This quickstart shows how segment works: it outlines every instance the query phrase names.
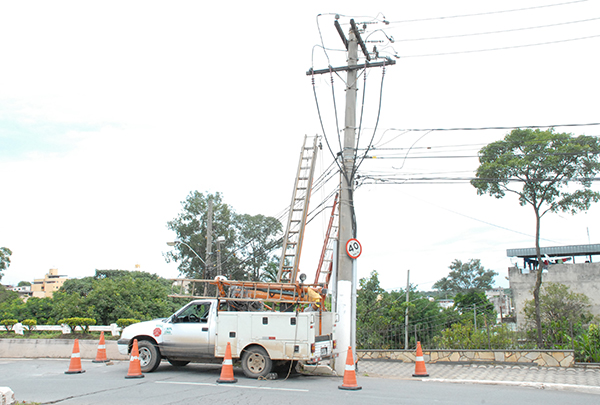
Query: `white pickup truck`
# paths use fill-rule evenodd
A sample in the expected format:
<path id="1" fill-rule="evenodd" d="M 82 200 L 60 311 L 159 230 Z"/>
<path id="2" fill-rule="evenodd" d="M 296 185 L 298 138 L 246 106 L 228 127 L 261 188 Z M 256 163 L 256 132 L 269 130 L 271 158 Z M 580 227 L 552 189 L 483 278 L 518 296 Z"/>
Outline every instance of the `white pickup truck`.
<path id="1" fill-rule="evenodd" d="M 163 358 L 174 366 L 184 366 L 190 362 L 222 362 L 228 342 L 231 346 L 232 358 L 241 360 L 241 364 L 244 374 L 250 378 L 264 377 L 277 367 L 299 361 L 311 364 L 334 357 L 335 340 L 333 338 L 335 323 L 335 314 L 330 312 L 280 312 L 266 311 L 244 312 L 223 310 L 226 306 L 224 300 L 212 299 L 202 299 L 192 301 L 168 318 L 143 322 L 131 325 L 124 329 L 118 343 L 119 353 L 126 355 L 130 353 L 134 339 L 138 340 L 139 357 L 142 372 L 150 372 L 155 371 Z"/>

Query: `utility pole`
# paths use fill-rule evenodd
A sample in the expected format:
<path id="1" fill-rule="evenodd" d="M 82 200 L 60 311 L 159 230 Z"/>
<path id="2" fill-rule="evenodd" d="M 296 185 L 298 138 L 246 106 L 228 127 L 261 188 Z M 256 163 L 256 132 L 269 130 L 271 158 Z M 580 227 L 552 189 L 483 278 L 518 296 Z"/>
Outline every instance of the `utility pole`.
<path id="1" fill-rule="evenodd" d="M 405 335 L 404 350 L 408 350 L 408 334 L 409 314 L 408 308 L 409 298 L 409 293 L 410 285 L 409 280 L 410 270 L 407 270 L 407 280 L 406 295 L 406 299 L 405 320 Z"/>
<path id="2" fill-rule="evenodd" d="M 206 261 L 205 269 L 206 267 L 204 278 L 207 279 L 212 279 L 212 233 L 213 211 L 213 201 L 210 197 L 207 202 L 208 203 L 207 216 L 207 233 L 206 258 L 205 263 Z M 207 295 L 207 283 L 204 283 L 204 287 L 205 289 L 204 294 Z"/>
<path id="3" fill-rule="evenodd" d="M 341 159 L 341 174 L 339 216 L 338 274 L 337 281 L 339 323 L 337 323 L 338 331 L 337 335 L 338 347 L 346 352 L 348 347 L 352 347 L 353 358 L 356 362 L 354 339 L 355 341 L 355 332 L 352 305 L 352 296 L 356 289 L 353 280 L 354 259 L 348 256 L 346 249 L 346 242 L 356 236 L 354 226 L 353 179 L 356 131 L 356 100 L 357 88 L 356 84 L 357 70 L 352 68 L 358 63 L 358 44 L 355 32 L 351 29 L 349 34 L 348 45 L 348 63 L 346 95 L 345 121 L 343 149 Z M 344 369 L 346 362 L 346 356 L 341 354 L 336 361 L 336 370 Z"/>
<path id="4" fill-rule="evenodd" d="M 348 66 L 318 70 L 310 69 L 306 75 L 322 74 L 343 71 L 347 71 L 344 141 L 339 164 L 341 172 L 340 177 L 339 220 L 338 238 L 336 287 L 337 293 L 337 309 L 338 316 L 337 329 L 338 355 L 336 359 L 334 368 L 339 371 L 345 368 L 348 347 L 352 347 L 353 359 L 357 361 L 355 346 L 356 332 L 356 274 L 357 270 L 356 259 L 351 258 L 346 251 L 347 242 L 351 239 L 356 238 L 356 221 L 353 196 L 354 192 L 355 161 L 356 151 L 356 119 L 357 73 L 359 69 L 395 64 L 395 61 L 388 59 L 384 62 L 371 63 L 369 54 L 354 20 L 351 19 L 348 40 L 346 38 L 337 16 L 334 25 L 348 52 Z M 366 60 L 364 64 L 358 65 L 358 51 L 359 45 Z"/>

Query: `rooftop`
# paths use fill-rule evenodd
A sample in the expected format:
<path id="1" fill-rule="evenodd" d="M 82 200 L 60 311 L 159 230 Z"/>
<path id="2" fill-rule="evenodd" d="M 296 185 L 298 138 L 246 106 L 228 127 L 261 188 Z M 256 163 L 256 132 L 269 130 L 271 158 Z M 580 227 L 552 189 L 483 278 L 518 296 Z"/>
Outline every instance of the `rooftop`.
<path id="1" fill-rule="evenodd" d="M 579 256 L 600 255 L 600 244 L 587 244 L 585 245 L 555 246 L 556 247 L 541 247 L 540 250 L 542 256 L 554 257 L 561 256 Z M 507 257 L 533 258 L 537 257 L 535 248 L 520 248 L 518 249 L 507 249 Z"/>

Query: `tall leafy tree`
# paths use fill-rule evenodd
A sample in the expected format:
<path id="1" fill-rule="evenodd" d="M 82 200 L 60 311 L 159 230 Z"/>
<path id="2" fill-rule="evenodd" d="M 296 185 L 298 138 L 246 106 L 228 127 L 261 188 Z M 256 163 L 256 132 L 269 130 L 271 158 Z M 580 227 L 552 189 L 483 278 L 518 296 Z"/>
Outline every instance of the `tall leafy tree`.
<path id="1" fill-rule="evenodd" d="M 12 251 L 9 248 L 5 247 L 0 247 L 0 280 L 2 279 L 3 273 L 10 265 L 11 262 L 10 257 L 12 255 Z"/>
<path id="2" fill-rule="evenodd" d="M 229 205 L 224 203 L 222 195 L 218 193 L 205 195 L 194 190 L 182 203 L 183 211 L 173 220 L 168 222 L 167 227 L 175 232 L 178 240 L 186 243 L 176 245 L 174 250 L 165 254 L 166 260 L 179 262 L 179 272 L 189 278 L 213 278 L 219 271 L 217 254 L 221 257 L 220 273 L 232 279 L 247 279 L 258 280 L 265 277 L 261 274 L 272 267 L 277 259 L 271 254 L 281 246 L 280 236 L 282 225 L 276 218 L 258 215 L 237 214 Z M 207 231 L 209 200 L 212 200 L 212 236 L 213 244 L 210 257 L 206 255 L 208 238 Z M 223 242 L 215 243 L 220 238 Z"/>
<path id="3" fill-rule="evenodd" d="M 221 255 L 227 257 L 230 262 L 237 262 L 236 256 L 230 257 L 234 246 L 236 233 L 234 225 L 234 216 L 233 209 L 228 205 L 224 203 L 221 193 L 205 194 L 193 190 L 182 203 L 182 210 L 176 218 L 166 224 L 168 228 L 176 233 L 177 239 L 188 245 L 178 244 L 175 249 L 166 253 L 165 257 L 168 262 L 174 261 L 179 263 L 179 272 L 187 277 L 201 279 L 208 278 L 213 270 L 213 266 L 216 262 L 216 257 L 207 257 L 207 233 L 209 200 L 212 200 L 212 210 L 213 214 L 212 225 L 212 231 L 213 241 L 222 236 L 224 241 L 221 245 Z M 213 249 L 211 255 L 215 253 L 217 249 Z M 209 268 L 204 264 L 208 262 Z"/>
<path id="4" fill-rule="evenodd" d="M 444 292 L 448 292 L 454 294 L 475 291 L 481 292 L 492 288 L 493 284 L 493 277 L 499 274 L 492 270 L 486 270 L 482 265 L 479 259 L 472 259 L 465 263 L 456 259 L 452 263 L 449 267 L 451 271 L 448 276 L 437 281 L 433 286 L 433 288 Z"/>
<path id="5" fill-rule="evenodd" d="M 592 179 L 600 170 L 598 159 L 600 144 L 598 138 L 591 136 L 576 136 L 566 133 L 556 133 L 552 130 L 514 129 L 503 140 L 491 143 L 480 150 L 479 157 L 480 165 L 471 184 L 476 188 L 479 195 L 488 194 L 497 198 L 503 198 L 507 192 L 517 195 L 520 206 L 530 205 L 533 209 L 536 221 L 535 244 L 538 263 L 541 263 L 540 242 L 541 218 L 548 212 L 567 212 L 572 214 L 589 209 L 591 203 L 600 201 L 600 193 L 591 190 Z M 542 272 L 539 268 L 533 290 L 537 331 L 537 342 L 539 347 L 543 347 L 543 341 L 540 308 L 540 288 L 542 284 Z"/>
<path id="6" fill-rule="evenodd" d="M 277 268 L 277 257 L 271 255 L 272 250 L 281 247 L 281 241 L 280 234 L 282 227 L 281 222 L 274 218 L 261 215 L 252 216 L 247 214 L 236 215 L 235 225 L 237 232 L 237 243 L 239 246 L 235 255 L 240 259 L 239 264 L 239 269 L 251 279 L 257 281 L 261 279 L 261 274 L 267 272 L 267 278 L 269 269 Z"/>
<path id="7" fill-rule="evenodd" d="M 493 303 L 489 301 L 484 292 L 474 290 L 464 293 L 457 293 L 454 299 L 454 308 L 464 315 L 466 312 L 474 313 L 481 316 L 485 316 L 490 323 L 494 322 L 497 314 L 494 307 Z"/>

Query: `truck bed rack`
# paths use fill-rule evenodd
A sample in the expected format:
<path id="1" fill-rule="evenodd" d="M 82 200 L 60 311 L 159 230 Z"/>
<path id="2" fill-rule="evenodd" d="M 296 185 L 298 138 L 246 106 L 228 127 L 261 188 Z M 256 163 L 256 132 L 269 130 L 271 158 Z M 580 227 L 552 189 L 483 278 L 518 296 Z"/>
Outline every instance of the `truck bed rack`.
<path id="1" fill-rule="evenodd" d="M 318 301 L 324 301 L 327 290 L 315 284 L 254 282 L 250 281 L 230 281 L 218 277 L 214 280 L 210 280 L 179 278 L 171 279 L 173 283 L 172 292 L 168 297 L 197 299 L 202 298 L 216 298 L 225 301 L 258 301 L 266 303 L 309 304 Z M 202 291 L 200 295 L 195 293 Z"/>

